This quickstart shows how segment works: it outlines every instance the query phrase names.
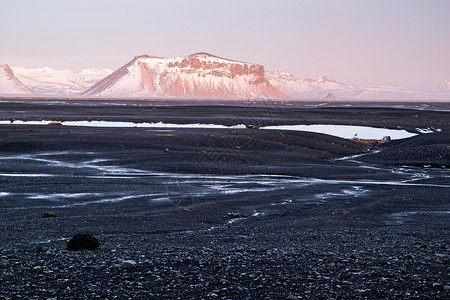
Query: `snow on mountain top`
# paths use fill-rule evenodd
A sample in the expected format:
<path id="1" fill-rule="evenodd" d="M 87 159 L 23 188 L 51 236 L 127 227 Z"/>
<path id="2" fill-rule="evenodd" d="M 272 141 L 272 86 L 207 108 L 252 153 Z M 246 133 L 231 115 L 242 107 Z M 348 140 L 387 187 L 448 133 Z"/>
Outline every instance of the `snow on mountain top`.
<path id="1" fill-rule="evenodd" d="M 348 84 L 342 83 L 338 81 L 335 79 L 323 75 L 315 78 L 309 78 L 302 80 L 307 83 L 311 83 L 323 87 L 323 89 L 336 89 L 353 88 L 353 86 Z"/>
<path id="2" fill-rule="evenodd" d="M 57 70 L 50 67 L 35 68 L 13 67 L 14 72 L 17 78 L 27 86 L 31 88 L 34 92 L 42 94 L 49 94 L 53 95 L 60 94 L 71 95 L 79 93 L 85 90 L 113 72 L 111 69 L 99 69 L 93 68 L 85 69 L 78 73 L 76 73 L 70 70 Z"/>
<path id="3" fill-rule="evenodd" d="M 15 77 L 13 70 L 6 64 L 0 66 L 0 94 L 31 94 L 34 93 Z"/>
<path id="4" fill-rule="evenodd" d="M 2 64 L 4 65 L 0 65 L 0 74 L 5 75 L 8 73 L 8 69 L 10 69 L 10 67 L 6 64 Z"/>
<path id="5" fill-rule="evenodd" d="M 18 67 L 11 67 L 15 74 L 19 74 L 24 76 L 28 75 L 35 76 L 40 73 L 52 74 L 63 75 L 75 75 L 98 74 L 109 74 L 113 72 L 113 70 L 105 68 L 105 69 L 90 68 L 84 69 L 77 73 L 69 69 L 59 70 L 47 66 L 43 67 L 34 68 Z"/>
<path id="6" fill-rule="evenodd" d="M 89 69 L 84 69 L 78 73 L 81 75 L 85 75 L 98 74 L 107 74 L 107 75 L 111 74 L 114 70 L 106 68 L 102 69 L 92 68 L 87 68 Z"/>
<path id="7" fill-rule="evenodd" d="M 59 95 L 76 95 L 86 91 L 86 95 L 141 96 L 162 97 L 221 98 L 284 98 L 288 95 L 296 99 L 327 99 L 331 100 L 342 99 L 386 100 L 431 99 L 450 99 L 450 81 L 444 81 L 439 84 L 435 84 L 425 91 L 415 90 L 396 85 L 377 85 L 355 86 L 344 83 L 324 75 L 312 78 L 300 79 L 286 71 L 266 71 L 262 65 L 228 59 L 203 52 L 198 52 L 187 56 L 169 57 L 160 57 L 148 55 L 137 56 L 118 70 L 89 68 L 76 72 L 67 69 L 59 70 L 47 66 L 39 68 L 10 67 L 6 65 L 0 65 L 0 91 L 3 95 L 7 90 L 11 93 L 32 93 Z"/>
<path id="8" fill-rule="evenodd" d="M 277 71 L 266 71 L 266 78 L 269 80 L 273 78 L 274 79 L 289 81 L 298 81 L 300 80 L 291 73 L 285 71 L 279 70 Z"/>
<path id="9" fill-rule="evenodd" d="M 438 88 L 443 89 L 450 89 L 450 81 L 445 81 L 441 82 L 438 86 Z"/>
<path id="10" fill-rule="evenodd" d="M 336 88 L 340 89 L 345 87 L 346 88 L 352 88 L 352 85 L 342 83 L 334 79 L 324 75 L 318 77 L 312 78 L 300 79 L 296 77 L 291 73 L 284 71 L 267 71 L 266 76 L 269 80 L 280 81 L 294 81 L 301 85 L 319 84 L 322 85 L 334 85 L 332 86 L 323 86 L 327 89 L 331 89 Z"/>
<path id="11" fill-rule="evenodd" d="M 60 74 L 70 74 L 73 72 L 72 71 L 68 69 L 64 70 L 57 70 L 53 68 L 46 66 L 44 67 L 34 68 L 16 67 L 12 67 L 12 68 L 16 74 L 23 74 L 21 75 L 38 73 L 53 74 L 55 73 Z"/>
<path id="12" fill-rule="evenodd" d="M 229 59 L 221 57 L 204 52 L 200 52 L 190 55 L 189 56 L 189 57 L 193 57 L 205 60 L 219 62 L 229 62 L 243 64 L 253 64 L 255 63 L 244 62 L 236 60 Z"/>
<path id="13" fill-rule="evenodd" d="M 147 55 L 138 56 L 128 63 L 86 91 L 85 95 L 136 97 L 175 97 L 179 98 L 228 99 L 283 98 L 289 97 L 271 85 L 264 77 L 265 72 L 263 65 L 241 62 L 218 57 L 210 54 L 202 52 L 186 56 L 172 57 L 158 57 Z"/>
<path id="14" fill-rule="evenodd" d="M 14 75 L 13 72 L 9 66 L 10 65 L 5 64 L 1 65 L 0 66 L 0 75 L 3 77 L 10 79 L 15 76 Z"/>
<path id="15" fill-rule="evenodd" d="M 123 70 L 123 68 L 128 68 L 133 65 L 137 66 L 138 65 L 144 66 L 146 69 L 161 73 L 170 70 L 171 73 L 180 72 L 203 72 L 201 75 L 213 74 L 217 75 L 226 76 L 233 78 L 234 76 L 248 74 L 246 75 L 255 74 L 262 77 L 262 80 L 265 80 L 264 75 L 264 67 L 261 65 L 222 58 L 206 53 L 202 52 L 186 56 L 172 57 L 160 57 L 145 55 L 137 56 L 125 66 L 118 70 Z"/>
<path id="16" fill-rule="evenodd" d="M 283 71 L 266 71 L 266 79 L 274 86 L 290 96 L 295 98 L 304 99 L 320 99 L 328 96 L 328 92 L 332 91 L 353 90 L 355 87 L 351 85 L 342 83 L 326 76 L 322 76 L 315 78 L 299 79 L 289 72 Z"/>
<path id="17" fill-rule="evenodd" d="M 161 66 L 166 63 L 176 63 L 176 62 L 180 63 L 183 61 L 193 61 L 197 60 L 201 62 L 212 63 L 220 63 L 225 64 L 234 63 L 242 65 L 258 65 L 251 63 L 243 62 L 220 57 L 204 52 L 200 52 L 186 56 L 170 57 L 162 57 L 147 55 L 143 55 L 137 56 L 129 63 L 133 63 L 139 61 L 154 65 L 159 65 Z"/>

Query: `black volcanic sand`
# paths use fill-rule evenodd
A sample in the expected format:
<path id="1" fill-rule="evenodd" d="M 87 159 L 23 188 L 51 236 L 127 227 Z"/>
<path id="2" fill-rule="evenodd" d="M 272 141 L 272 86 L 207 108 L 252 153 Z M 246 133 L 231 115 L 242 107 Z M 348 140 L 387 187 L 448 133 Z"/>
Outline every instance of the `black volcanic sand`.
<path id="1" fill-rule="evenodd" d="M 197 299 L 353 299 L 357 298 L 380 299 L 448 299 L 450 288 L 449 264 L 450 154 L 449 112 L 442 111 L 367 107 L 355 104 L 351 107 L 316 107 L 255 104 L 240 106 L 186 104 L 162 106 L 149 102 L 112 103 L 71 101 L 50 106 L 46 101 L 0 103 L 0 120 L 83 120 L 88 119 L 157 122 L 273 125 L 278 124 L 347 124 L 409 129 L 435 127 L 442 131 L 379 144 L 365 144 L 322 134 L 288 131 L 245 129 L 172 129 L 71 127 L 62 125 L 0 125 L 0 298 L 15 299 L 67 298 L 72 299 L 111 298 L 156 299 L 164 298 Z M 66 251 L 67 241 L 77 233 L 92 233 L 101 243 L 98 250 Z M 124 260 L 134 260 L 137 266 L 130 268 L 120 267 Z M 43 213 L 54 211 L 57 217 L 42 218 Z"/>

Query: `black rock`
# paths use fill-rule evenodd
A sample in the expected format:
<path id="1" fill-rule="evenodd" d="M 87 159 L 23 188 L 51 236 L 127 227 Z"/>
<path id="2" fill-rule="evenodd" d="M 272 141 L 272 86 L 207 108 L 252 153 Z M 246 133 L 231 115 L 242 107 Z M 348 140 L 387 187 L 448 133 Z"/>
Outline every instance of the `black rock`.
<path id="1" fill-rule="evenodd" d="M 245 218 L 249 216 L 246 215 L 242 215 L 244 214 L 230 212 L 229 214 L 228 212 L 228 216 L 232 218 Z"/>
<path id="2" fill-rule="evenodd" d="M 93 235 L 89 234 L 77 234 L 72 237 L 72 238 L 67 244 L 67 250 L 72 250 L 87 249 L 94 250 L 98 249 L 98 248 L 100 244 L 96 238 Z"/>
<path id="3" fill-rule="evenodd" d="M 44 252 L 48 250 L 49 249 L 45 246 L 37 246 L 39 247 L 35 248 L 35 252 L 39 253 L 40 252 Z"/>
<path id="4" fill-rule="evenodd" d="M 42 218 L 48 218 L 57 217 L 57 216 L 56 212 L 52 211 L 47 211 L 49 212 L 45 212 L 42 216 Z"/>

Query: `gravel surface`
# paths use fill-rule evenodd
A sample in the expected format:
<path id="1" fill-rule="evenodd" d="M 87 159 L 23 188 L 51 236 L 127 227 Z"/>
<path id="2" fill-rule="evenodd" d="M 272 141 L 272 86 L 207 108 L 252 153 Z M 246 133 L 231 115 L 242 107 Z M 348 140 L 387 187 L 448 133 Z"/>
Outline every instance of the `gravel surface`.
<path id="1" fill-rule="evenodd" d="M 448 239 L 428 239 L 425 232 L 416 232 L 414 236 L 402 235 L 402 231 L 393 233 L 386 230 L 358 231 L 318 230 L 307 230 L 298 234 L 291 246 L 270 247 L 252 243 L 254 238 L 219 232 L 204 246 L 185 246 L 176 242 L 179 236 L 170 234 L 160 238 L 173 241 L 156 244 L 139 241 L 140 236 L 130 236 L 119 241 L 114 236 L 97 251 L 63 251 L 64 243 L 52 243 L 37 250 L 30 244 L 27 249 L 1 249 L 0 254 L 0 264 L 2 271 L 0 296 L 5 299 L 78 298 L 135 298 L 139 299 L 160 298 L 198 299 L 205 298 L 238 299 L 300 299 L 304 298 L 327 299 L 383 298 L 412 299 L 449 299 L 448 271 L 449 259 Z M 124 267 L 122 262 L 133 259 L 137 266 Z"/>
<path id="2" fill-rule="evenodd" d="M 132 106 L 144 103 L 137 101 L 120 107 L 92 101 L 85 105 L 74 101 L 51 106 L 48 102 L 2 104 L 0 119 L 81 119 L 85 114 L 98 119 L 160 121 L 182 120 L 187 123 L 196 122 L 271 124 L 315 123 L 369 125 L 413 130 L 431 124 L 442 131 L 403 140 L 366 144 L 315 133 L 242 129 L 238 131 L 211 129 L 173 129 L 166 131 L 137 128 L 92 128 L 85 127 L 0 125 L 0 299 L 419 299 L 450 299 L 450 195 L 448 112 L 405 108 L 343 107 L 309 108 L 304 105 L 258 107 L 185 105 L 164 107 L 145 103 L 145 109 Z M 77 233 L 94 235 L 101 244 L 97 250 L 66 250 L 68 241 Z"/>

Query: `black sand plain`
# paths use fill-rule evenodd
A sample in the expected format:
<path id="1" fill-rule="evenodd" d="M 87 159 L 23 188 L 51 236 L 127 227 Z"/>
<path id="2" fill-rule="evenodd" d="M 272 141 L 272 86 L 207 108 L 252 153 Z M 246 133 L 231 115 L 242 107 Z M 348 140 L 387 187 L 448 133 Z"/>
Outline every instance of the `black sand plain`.
<path id="1" fill-rule="evenodd" d="M 11 120 L 11 124 L 0 125 L 0 297 L 7 299 L 203 299 L 448 299 L 450 291 L 450 234 L 450 105 L 446 103 L 412 103 L 240 102 L 210 102 L 118 100 L 1 99 L 0 120 Z M 17 125 L 14 120 L 46 120 L 63 121 L 90 120 L 238 125 L 329 124 L 373 126 L 417 132 L 417 128 L 429 128 L 435 132 L 383 143 L 362 143 L 318 133 L 254 129 L 106 128 L 57 125 Z M 98 250 L 66 251 L 67 241 L 77 233 L 92 233 L 101 243 Z M 125 260 L 132 260 L 137 264 L 130 268 L 121 267 Z M 47 211 L 54 211 L 57 217 L 41 218 Z"/>

